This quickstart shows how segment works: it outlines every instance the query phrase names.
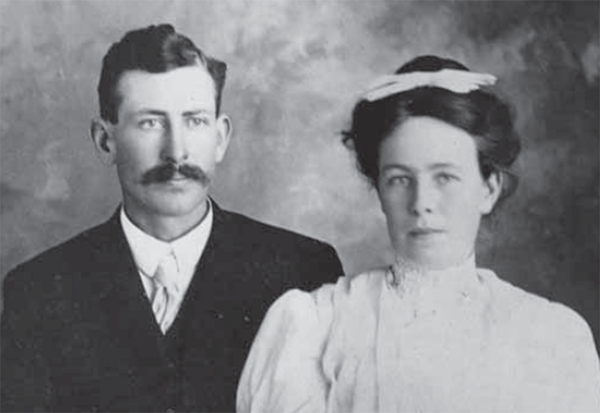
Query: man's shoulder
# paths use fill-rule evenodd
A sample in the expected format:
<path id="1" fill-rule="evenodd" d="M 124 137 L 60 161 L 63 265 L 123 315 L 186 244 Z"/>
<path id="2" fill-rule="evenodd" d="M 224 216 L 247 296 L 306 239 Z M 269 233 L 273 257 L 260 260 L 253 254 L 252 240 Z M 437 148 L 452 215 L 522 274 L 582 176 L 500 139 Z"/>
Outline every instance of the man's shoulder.
<path id="1" fill-rule="evenodd" d="M 230 278 L 237 276 L 241 285 L 256 288 L 257 275 L 262 280 L 260 285 L 265 285 L 270 292 L 260 297 L 262 302 L 269 304 L 286 289 L 297 288 L 304 290 L 312 290 L 327 282 L 334 282 L 343 272 L 342 264 L 333 246 L 321 240 L 251 218 L 236 212 L 218 210 L 213 224 L 212 245 L 219 250 L 219 259 L 228 262 L 227 266 L 240 266 L 239 270 L 234 271 Z"/>
<path id="2" fill-rule="evenodd" d="M 61 269 L 66 269 L 89 264 L 89 258 L 93 255 L 101 253 L 105 246 L 109 245 L 114 242 L 116 235 L 112 223 L 109 221 L 104 223 L 91 227 L 75 235 L 59 244 L 41 252 L 18 265 L 9 272 L 8 276 L 19 274 L 25 275 L 34 275 L 38 278 L 41 273 L 51 273 Z"/>
<path id="3" fill-rule="evenodd" d="M 318 249 L 323 248 L 333 248 L 327 243 L 310 236 L 303 234 L 271 224 L 263 222 L 237 212 L 224 210 L 220 210 L 218 219 L 222 219 L 222 225 L 220 230 L 225 232 L 243 242 L 247 242 L 259 244 L 272 244 L 281 247 L 288 246 L 296 248 Z"/>

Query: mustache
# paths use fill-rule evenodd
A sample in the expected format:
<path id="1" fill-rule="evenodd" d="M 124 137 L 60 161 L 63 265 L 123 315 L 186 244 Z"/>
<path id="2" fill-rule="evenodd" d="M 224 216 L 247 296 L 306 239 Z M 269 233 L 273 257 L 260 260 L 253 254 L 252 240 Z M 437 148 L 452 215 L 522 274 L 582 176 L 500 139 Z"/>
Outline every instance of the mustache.
<path id="1" fill-rule="evenodd" d="M 177 173 L 184 177 L 195 180 L 205 186 L 209 184 L 211 180 L 210 176 L 199 166 L 188 164 L 181 164 L 168 163 L 164 164 L 158 165 L 150 169 L 143 174 L 141 180 L 142 184 L 163 183 L 173 179 Z"/>

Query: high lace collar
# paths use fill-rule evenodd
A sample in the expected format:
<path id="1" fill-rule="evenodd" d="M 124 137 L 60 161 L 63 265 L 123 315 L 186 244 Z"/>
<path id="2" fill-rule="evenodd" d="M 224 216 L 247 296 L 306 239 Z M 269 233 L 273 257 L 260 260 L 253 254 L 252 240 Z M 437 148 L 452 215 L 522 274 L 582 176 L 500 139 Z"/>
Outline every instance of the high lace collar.
<path id="1" fill-rule="evenodd" d="M 475 261 L 475 257 L 472 253 L 466 260 L 459 264 L 448 268 L 437 270 L 426 269 L 413 263 L 398 259 L 389 269 L 387 279 L 387 284 L 406 304 L 415 308 L 415 314 L 426 312 L 471 301 L 475 297 L 480 286 Z"/>

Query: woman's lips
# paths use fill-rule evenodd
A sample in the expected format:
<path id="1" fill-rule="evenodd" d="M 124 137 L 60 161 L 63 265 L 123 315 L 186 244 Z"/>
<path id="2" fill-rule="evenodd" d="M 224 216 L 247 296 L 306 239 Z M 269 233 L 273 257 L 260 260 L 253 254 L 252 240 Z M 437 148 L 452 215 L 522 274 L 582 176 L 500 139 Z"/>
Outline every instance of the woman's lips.
<path id="1" fill-rule="evenodd" d="M 445 232 L 444 230 L 435 228 L 423 227 L 418 227 L 420 228 L 415 228 L 409 231 L 409 235 L 414 236 L 423 236 L 440 234 Z"/>

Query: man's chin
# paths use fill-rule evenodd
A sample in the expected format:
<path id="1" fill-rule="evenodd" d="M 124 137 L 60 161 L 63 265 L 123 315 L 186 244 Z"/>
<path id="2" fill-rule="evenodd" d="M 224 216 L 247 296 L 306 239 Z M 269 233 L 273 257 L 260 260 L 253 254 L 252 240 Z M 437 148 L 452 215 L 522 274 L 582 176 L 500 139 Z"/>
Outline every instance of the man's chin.
<path id="1" fill-rule="evenodd" d="M 190 178 L 181 177 L 178 177 L 168 180 L 156 182 L 153 182 L 146 185 L 156 188 L 160 188 L 160 190 L 166 190 L 166 191 L 179 188 L 184 189 L 193 185 L 195 186 L 198 185 L 203 186 L 199 182 L 195 180 Z"/>
<path id="2" fill-rule="evenodd" d="M 196 215 L 201 215 L 205 213 L 208 197 L 206 190 L 199 190 L 199 188 L 193 191 L 185 190 L 176 187 L 178 183 L 170 184 L 166 190 L 155 191 L 147 196 L 136 201 L 130 202 L 125 202 L 127 210 L 132 210 L 149 218 L 152 217 L 158 218 L 162 217 L 169 218 L 186 217 Z M 170 188 L 175 185 L 175 189 Z"/>
<path id="3" fill-rule="evenodd" d="M 176 218 L 177 217 L 183 217 L 195 214 L 202 214 L 206 207 L 207 198 L 205 196 L 204 198 L 195 200 L 175 199 L 168 200 L 155 204 L 153 208 L 157 215 Z M 172 198 L 178 198 L 176 195 Z"/>

